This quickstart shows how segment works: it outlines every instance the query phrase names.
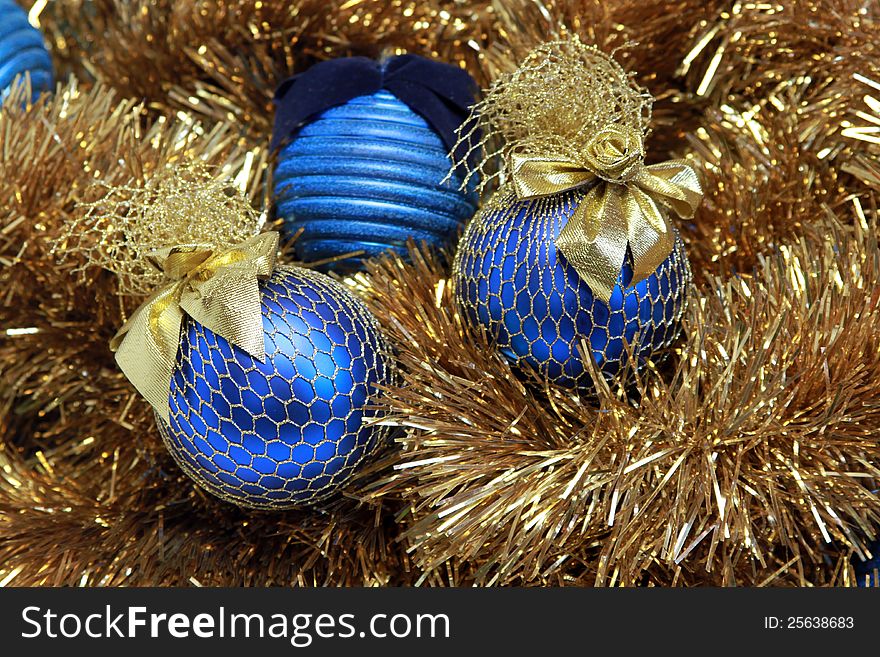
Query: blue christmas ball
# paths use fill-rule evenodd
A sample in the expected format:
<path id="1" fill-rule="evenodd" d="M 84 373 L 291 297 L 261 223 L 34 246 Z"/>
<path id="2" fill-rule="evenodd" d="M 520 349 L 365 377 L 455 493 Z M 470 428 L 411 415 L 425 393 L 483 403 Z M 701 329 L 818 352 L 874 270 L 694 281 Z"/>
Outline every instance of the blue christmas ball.
<path id="1" fill-rule="evenodd" d="M 442 140 L 424 119 L 391 93 L 384 91 L 359 97 L 325 111 L 312 122 L 304 126 L 290 143 L 280 151 L 275 176 L 275 193 L 278 215 L 283 218 L 287 237 L 303 231 L 295 245 L 297 257 L 304 261 L 321 260 L 363 250 L 363 255 L 333 264 L 334 269 L 350 269 L 358 266 L 361 258 L 375 256 L 389 249 L 404 255 L 408 238 L 437 247 L 448 246 L 476 209 L 477 200 L 474 191 L 459 191 L 461 180 L 456 174 L 443 183 L 452 164 Z"/>
<path id="2" fill-rule="evenodd" d="M 865 587 L 869 588 L 880 587 L 880 541 L 877 541 L 869 547 L 873 558 L 863 561 L 857 556 L 853 556 L 852 563 L 855 574 L 856 582 L 859 587 Z"/>
<path id="3" fill-rule="evenodd" d="M 391 354 L 376 321 L 363 304 L 339 284 L 324 274 L 299 268 L 279 268 L 260 288 L 266 358 L 261 362 L 188 317 L 186 321 L 169 394 L 169 423 L 159 422 L 166 445 L 182 469 L 207 491 L 246 508 L 283 509 L 319 501 L 336 493 L 386 437 L 387 429 L 376 425 L 377 386 L 392 382 Z"/>
<path id="4" fill-rule="evenodd" d="M 51 90 L 54 83 L 52 61 L 44 43 L 41 33 L 29 23 L 26 11 L 13 0 L 0 0 L 0 97 L 5 97 L 17 76 L 29 73 L 34 99 L 43 91 Z"/>
<path id="5" fill-rule="evenodd" d="M 654 351 L 669 346 L 677 335 L 692 274 L 678 234 L 673 251 L 652 275 L 634 284 L 629 254 L 608 303 L 594 296 L 588 285 L 558 251 L 554 242 L 585 194 L 579 190 L 540 199 L 520 201 L 511 194 L 495 199 L 470 223 L 458 247 L 453 272 L 456 300 L 467 320 L 485 328 L 501 352 L 516 364 L 527 364 L 556 384 L 572 387 L 590 383 L 585 357 L 592 356 L 600 372 L 610 377 L 617 373 L 627 358 L 625 340 L 641 361 Z M 593 352 L 585 356 L 580 347 L 583 340 Z"/>

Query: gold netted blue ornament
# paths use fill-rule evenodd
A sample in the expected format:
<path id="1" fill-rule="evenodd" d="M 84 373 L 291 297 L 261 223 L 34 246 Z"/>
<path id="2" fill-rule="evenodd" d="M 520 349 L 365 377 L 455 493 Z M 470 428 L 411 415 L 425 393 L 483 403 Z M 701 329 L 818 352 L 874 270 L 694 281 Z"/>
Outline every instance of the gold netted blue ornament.
<path id="1" fill-rule="evenodd" d="M 265 356 L 257 359 L 196 321 L 186 320 L 170 386 L 168 423 L 159 421 L 167 447 L 183 470 L 210 492 L 243 506 L 255 508 L 284 508 L 323 499 L 338 492 L 366 457 L 383 441 L 387 430 L 372 423 L 379 419 L 374 404 L 378 386 L 390 383 L 389 351 L 376 322 L 361 302 L 329 276 L 300 268 L 279 266 L 259 288 Z"/>
<path id="2" fill-rule="evenodd" d="M 483 185 L 500 176 L 502 184 L 467 228 L 459 244 L 452 273 L 456 300 L 465 319 L 485 329 L 496 347 L 516 364 L 527 364 L 554 383 L 573 387 L 590 381 L 588 359 L 592 359 L 601 373 L 612 377 L 633 353 L 638 365 L 675 341 L 692 277 L 682 241 L 669 220 L 669 212 L 691 217 L 702 195 L 697 173 L 684 160 L 645 165 L 644 140 L 650 117 L 650 99 L 611 58 L 575 40 L 550 43 L 535 50 L 515 73 L 499 78 L 475 110 L 478 125 L 496 149 L 470 173 L 482 176 Z M 504 163 L 499 172 L 490 170 L 494 159 Z M 474 141 L 469 134 L 462 134 L 462 141 Z"/>
<path id="3" fill-rule="evenodd" d="M 212 178 L 213 173 L 196 164 L 159 172 L 140 186 L 111 188 L 70 231 L 71 250 L 87 250 L 90 261 L 115 271 L 122 292 L 130 295 L 153 291 L 110 342 L 121 370 L 155 410 L 160 432 L 173 458 L 198 485 L 214 495 L 249 509 L 284 509 L 318 502 L 339 493 L 369 456 L 386 440 L 389 429 L 381 424 L 380 388 L 393 382 L 392 354 L 377 322 L 365 305 L 341 284 L 322 273 L 276 263 L 279 239 L 277 232 L 257 233 L 258 219 L 243 194 Z"/>
<path id="4" fill-rule="evenodd" d="M 599 370 L 608 375 L 616 374 L 627 357 L 625 341 L 636 356 L 643 359 L 675 340 L 691 277 L 682 242 L 677 236 L 673 250 L 652 275 L 635 282 L 630 258 L 624 262 L 609 299 L 598 298 L 556 247 L 558 236 L 585 195 L 574 190 L 548 199 L 520 200 L 508 195 L 472 222 L 461 240 L 453 271 L 457 299 L 468 321 L 486 327 L 498 348 L 514 362 L 528 364 L 559 385 L 575 385 L 589 380 L 580 342 L 585 341 Z"/>

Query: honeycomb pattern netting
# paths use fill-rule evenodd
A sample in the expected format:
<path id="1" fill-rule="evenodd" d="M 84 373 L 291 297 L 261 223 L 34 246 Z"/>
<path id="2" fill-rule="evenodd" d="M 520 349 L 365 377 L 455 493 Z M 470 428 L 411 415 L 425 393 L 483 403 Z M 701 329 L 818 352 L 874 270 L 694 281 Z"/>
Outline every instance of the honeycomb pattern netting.
<path id="1" fill-rule="evenodd" d="M 51 90 L 54 83 L 53 64 L 41 33 L 29 23 L 27 12 L 13 0 L 0 0 L 0 97 L 5 96 L 9 87 L 19 75 L 29 74 L 34 97 L 38 96 L 41 91 Z"/>
<path id="2" fill-rule="evenodd" d="M 516 364 L 528 364 L 556 384 L 573 387 L 589 383 L 589 374 L 578 344 L 583 340 L 589 344 L 599 371 L 611 378 L 627 360 L 626 340 L 641 363 L 657 350 L 668 347 L 677 337 L 692 274 L 678 233 L 673 251 L 653 275 L 632 285 L 633 274 L 628 255 L 609 303 L 594 298 L 591 289 L 557 251 L 554 241 L 585 194 L 578 190 L 536 200 L 518 201 L 512 193 L 492 199 L 484 210 L 470 223 L 458 247 L 453 272 L 456 300 L 466 319 L 484 327 L 501 352 Z"/>
<path id="3" fill-rule="evenodd" d="M 379 385 L 390 383 L 393 377 L 390 351 L 375 319 L 360 301 L 325 274 L 298 268 L 280 268 L 260 287 L 266 357 L 262 363 L 193 320 L 187 320 L 171 385 L 169 424 L 158 421 L 165 443 L 182 469 L 209 492 L 246 508 L 283 509 L 318 502 L 338 492 L 370 453 L 386 439 L 388 428 L 375 424 L 381 414 L 376 405 Z"/>

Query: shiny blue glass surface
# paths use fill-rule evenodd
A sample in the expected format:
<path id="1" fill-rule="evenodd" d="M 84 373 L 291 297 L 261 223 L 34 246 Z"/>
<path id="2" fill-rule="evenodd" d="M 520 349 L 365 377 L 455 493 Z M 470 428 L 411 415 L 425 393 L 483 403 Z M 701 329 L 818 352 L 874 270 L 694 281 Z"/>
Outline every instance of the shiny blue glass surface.
<path id="1" fill-rule="evenodd" d="M 572 192 L 545 199 L 518 201 L 512 196 L 497 200 L 472 221 L 459 244 L 453 275 L 458 302 L 469 321 L 484 326 L 499 348 L 511 361 L 526 363 L 559 385 L 581 385 L 589 380 L 579 344 L 584 340 L 589 344 L 599 370 L 609 376 L 616 374 L 627 358 L 624 342 L 629 342 L 640 360 L 671 343 L 677 333 L 691 275 L 681 241 L 677 235 L 674 251 L 653 275 L 632 285 L 633 271 L 627 257 L 609 303 L 595 298 L 589 287 L 556 249 L 555 240 L 584 194 Z"/>
<path id="2" fill-rule="evenodd" d="M 29 73 L 33 92 L 35 99 L 41 92 L 53 89 L 54 80 L 52 60 L 45 46 L 41 33 L 29 23 L 24 9 L 12 0 L 0 0 L 0 97 L 5 97 L 9 87 L 18 75 Z"/>
<path id="3" fill-rule="evenodd" d="M 350 269 L 358 266 L 360 258 L 374 256 L 390 248 L 404 255 L 408 237 L 438 247 L 448 246 L 476 209 L 476 194 L 459 191 L 458 176 L 441 185 L 451 166 L 446 150 L 440 138 L 423 119 L 390 93 L 381 91 L 328 110 L 307 126 L 280 152 L 275 173 L 275 195 L 278 215 L 285 220 L 285 230 L 288 236 L 303 231 L 295 246 L 297 256 L 305 261 L 314 261 L 362 250 L 364 255 L 337 263 L 335 269 Z"/>
<path id="4" fill-rule="evenodd" d="M 292 268 L 278 270 L 261 288 L 265 360 L 259 361 L 191 319 L 187 321 L 169 394 L 170 420 L 162 433 L 172 453 L 184 470 L 207 490 L 243 506 L 255 508 L 284 508 L 319 500 L 337 492 L 361 462 L 385 436 L 385 429 L 365 424 L 375 417 L 376 385 L 389 383 L 390 369 L 387 350 L 376 323 L 365 307 L 339 284 L 320 273 Z"/>

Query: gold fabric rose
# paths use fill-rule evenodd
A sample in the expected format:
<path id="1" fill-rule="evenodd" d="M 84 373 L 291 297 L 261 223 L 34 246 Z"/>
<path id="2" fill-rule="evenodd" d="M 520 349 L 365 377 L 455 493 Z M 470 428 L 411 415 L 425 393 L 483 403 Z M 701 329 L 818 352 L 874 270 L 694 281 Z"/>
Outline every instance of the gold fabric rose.
<path id="1" fill-rule="evenodd" d="M 583 151 L 584 165 L 598 177 L 608 182 L 620 184 L 624 184 L 637 175 L 643 165 L 644 153 L 641 139 L 639 134 L 632 130 L 626 130 L 619 126 L 613 125 L 605 128 L 593 136 L 586 145 Z"/>
<path id="2" fill-rule="evenodd" d="M 514 152 L 511 157 L 510 168 L 514 190 L 520 200 L 539 198 L 581 188 L 588 191 L 558 236 L 555 245 L 597 297 L 608 302 L 622 268 L 628 246 L 633 258 L 634 284 L 652 274 L 669 255 L 674 245 L 674 234 L 661 204 L 683 217 L 692 217 L 703 195 L 697 173 L 685 160 L 674 160 L 648 166 L 644 165 L 644 149 L 641 132 L 618 125 L 610 125 L 596 132 L 581 151 L 576 161 L 566 156 L 539 157 Z"/>

